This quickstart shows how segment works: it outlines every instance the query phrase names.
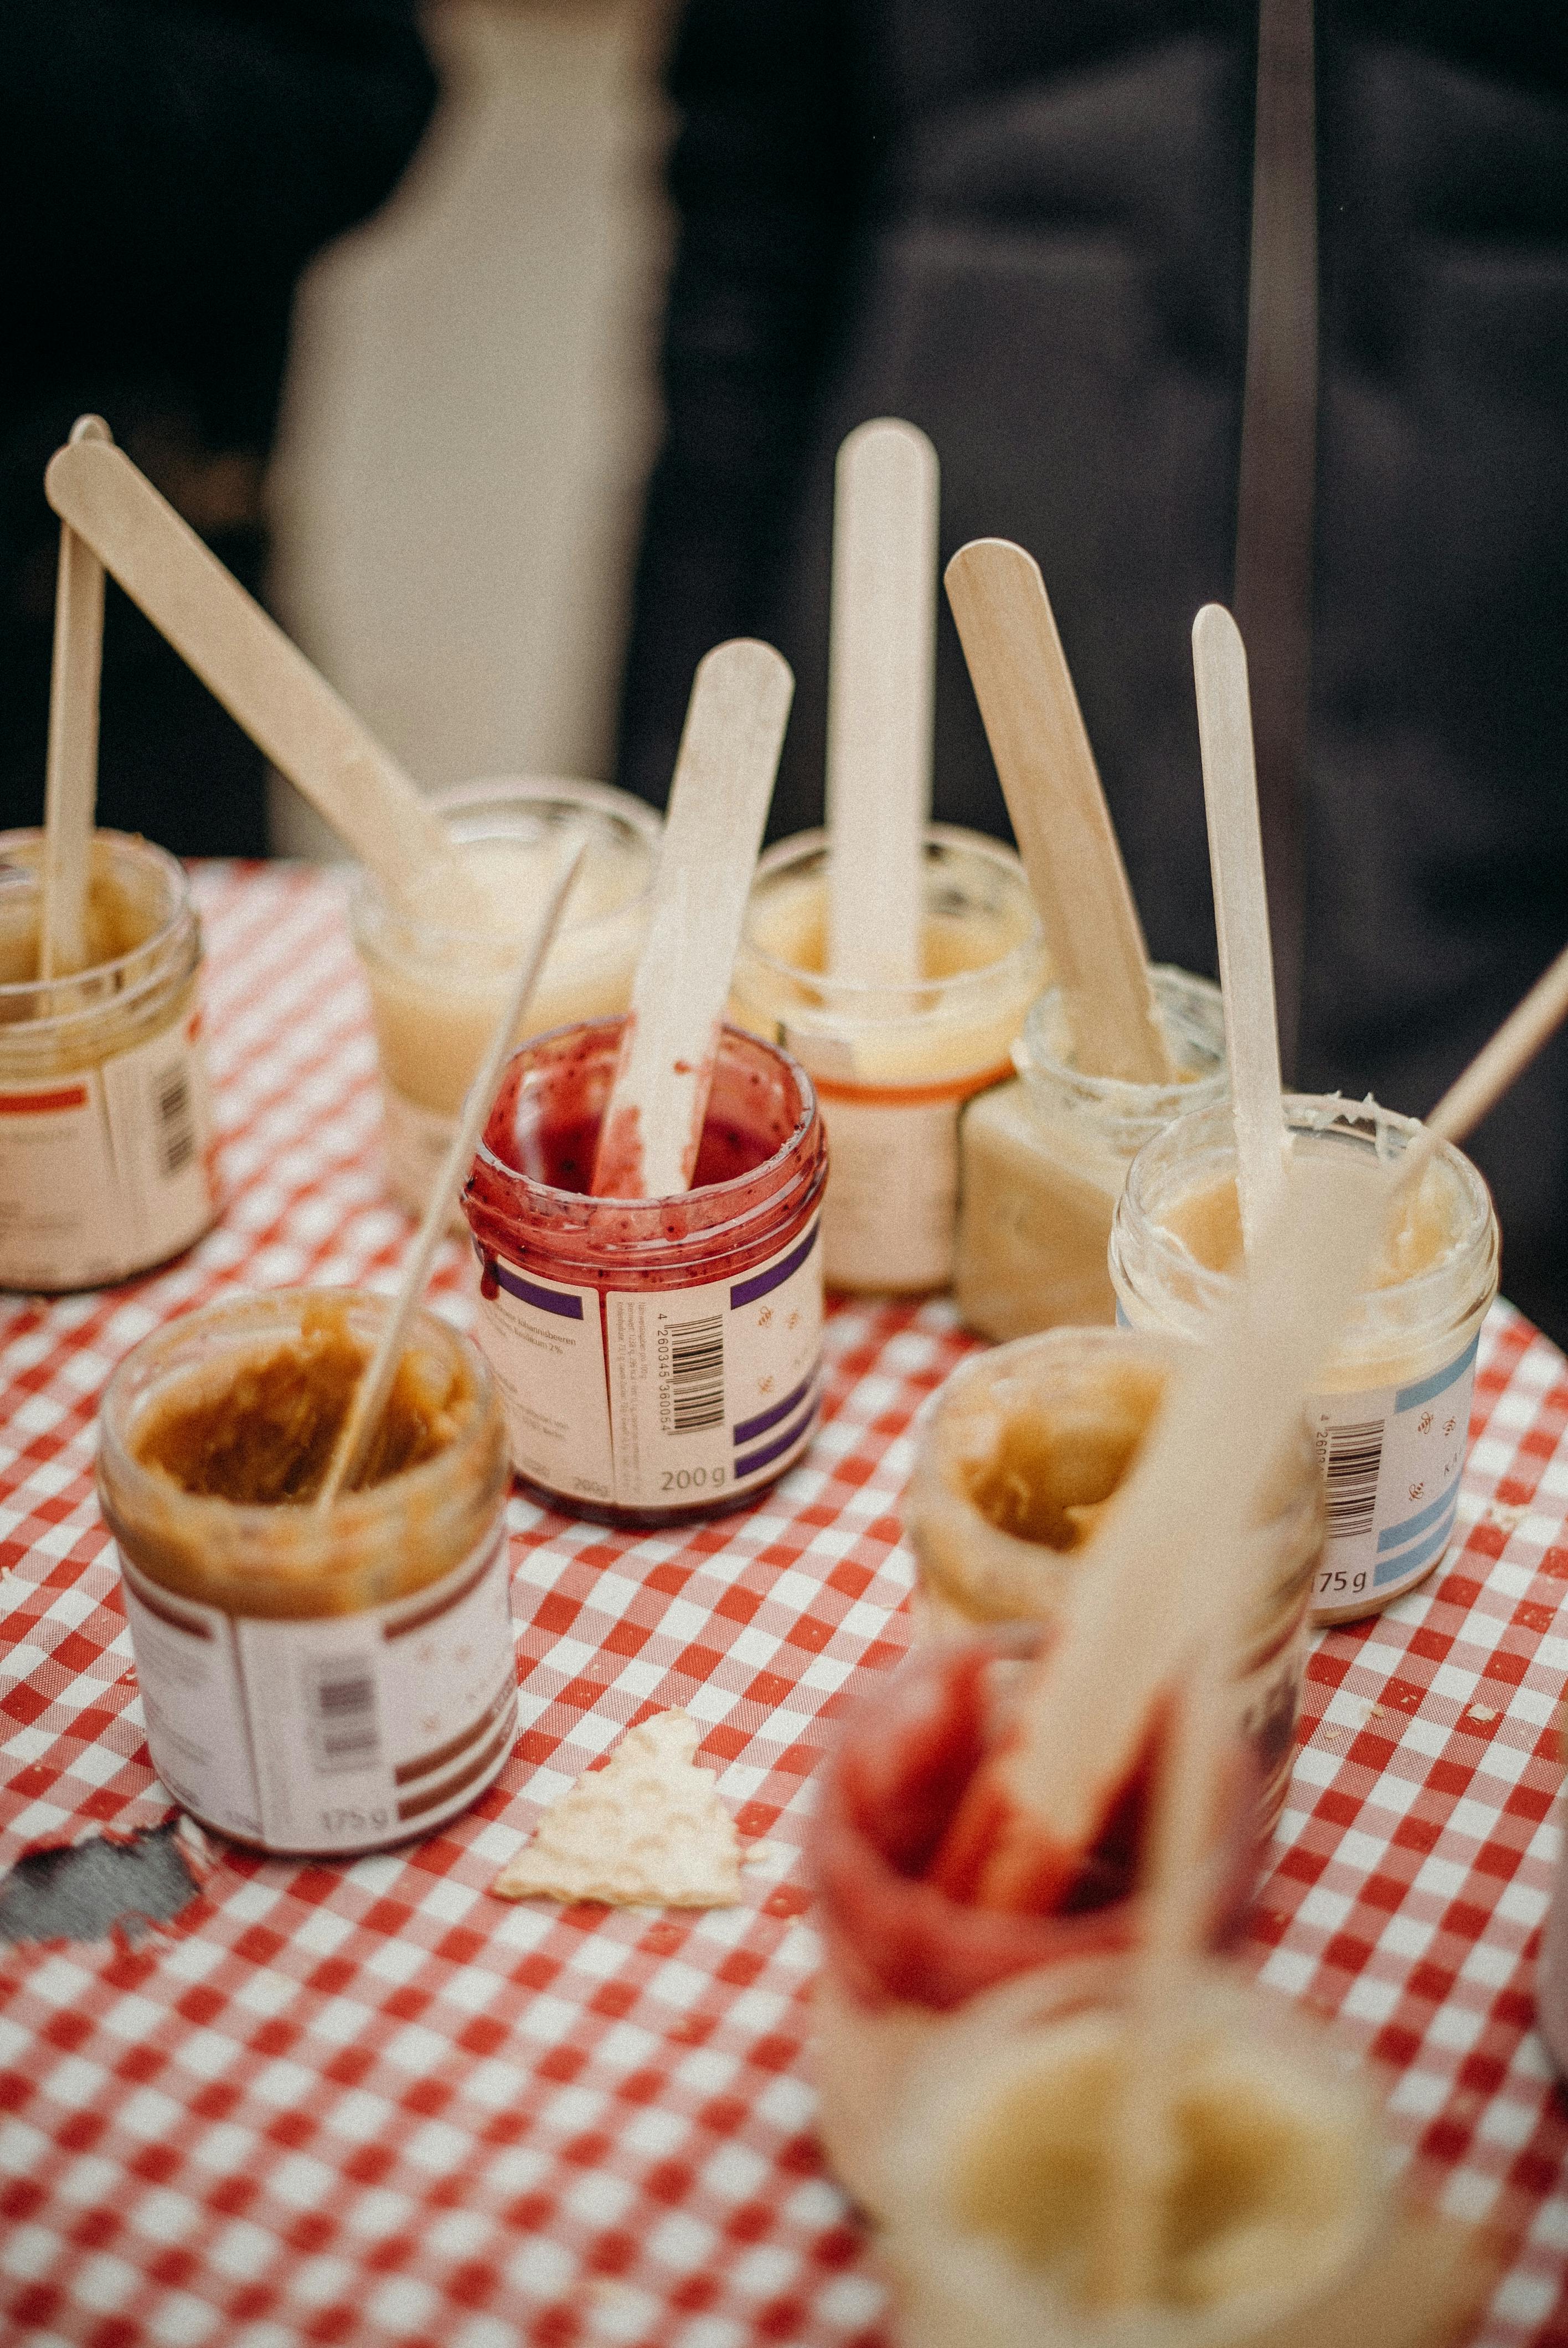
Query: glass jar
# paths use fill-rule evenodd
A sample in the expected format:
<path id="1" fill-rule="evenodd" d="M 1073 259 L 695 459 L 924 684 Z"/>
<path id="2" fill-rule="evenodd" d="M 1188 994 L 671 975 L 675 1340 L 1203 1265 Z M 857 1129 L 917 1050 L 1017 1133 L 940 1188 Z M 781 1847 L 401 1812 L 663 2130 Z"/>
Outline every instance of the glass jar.
<path id="1" fill-rule="evenodd" d="M 1479 1171 L 1455 1147 L 1443 1145 L 1406 1208 L 1333 1359 L 1319 1372 L 1307 1411 L 1326 1486 L 1326 1541 L 1311 1599 L 1313 1621 L 1337 1623 L 1378 1611 L 1423 1581 L 1440 1564 L 1452 1533 L 1466 1446 L 1479 1331 L 1497 1292 L 1500 1238 L 1490 1194 Z M 1132 1325 L 1196 1338 L 1211 1308 L 1229 1291 L 1241 1244 L 1235 1193 L 1235 1137 L 1228 1108 L 1184 1118 L 1145 1146 L 1133 1162 L 1113 1222 L 1109 1263 L 1122 1316 Z M 1416 1120 L 1336 1096 L 1286 1096 L 1293 1179 L 1304 1179 L 1330 1153 L 1376 1169 L 1396 1161 L 1419 1129 Z"/>
<path id="2" fill-rule="evenodd" d="M 960 1122 L 960 1196 L 956 1251 L 955 1300 L 965 1324 L 991 1339 L 1009 1339 L 1063 1323 L 1091 1324 L 1113 1321 L 1116 1303 L 1105 1262 L 1112 1214 L 1136 1150 L 1180 1115 L 1223 1102 L 1228 1096 L 1222 995 L 1213 982 L 1163 965 L 1151 970 L 1151 983 L 1177 1076 L 1158 1086 L 1084 1074 L 1071 1064 L 1061 991 L 1051 987 L 1032 1005 L 1011 1054 L 1020 1079 L 980 1094 L 967 1105 Z"/>
<path id="3" fill-rule="evenodd" d="M 828 1162 L 811 1079 L 785 1053 L 729 1027 L 722 1032 L 699 1158 L 689 1192 L 649 1200 L 587 1196 L 624 1020 L 612 1018 L 563 1030 L 525 1047 L 509 1063 L 463 1198 L 482 1264 L 477 1335 L 502 1388 L 516 1472 L 549 1503 L 610 1523 L 669 1524 L 712 1514 L 755 1498 L 802 1455 L 819 1410 L 822 1305 L 821 1202 Z"/>
<path id="4" fill-rule="evenodd" d="M 1416 2331 L 1378 2321 L 1381 2266 L 1399 2240 L 1392 2156 L 1365 2078 L 1318 2023 L 1212 1959 L 1184 1970 L 1170 1993 L 1187 2001 L 1172 2054 L 1171 2134 L 1175 2173 L 1154 2215 L 1152 2291 L 1130 2306 L 1105 2305 L 1118 2092 L 1135 2060 L 1132 1960 L 1099 1957 L 1015 1980 L 977 2000 L 921 2052 L 895 2114 L 886 2172 L 882 2250 L 894 2277 L 904 2348 L 1245 2348 L 1245 2343 L 1397 2339 L 1409 2346 L 1439 2312 L 1453 2320 L 1452 2274 L 1429 2260 L 1413 2295 L 1430 2295 Z"/>
<path id="5" fill-rule="evenodd" d="M 384 1153 L 389 1189 L 411 1213 L 422 1214 L 466 1093 L 500 1014 L 555 867 L 563 831 L 586 831 L 588 852 L 527 1012 L 528 1035 L 625 1009 L 647 919 L 661 820 L 645 803 L 610 786 L 569 778 L 514 778 L 469 783 L 432 795 L 464 857 L 498 901 L 493 925 L 456 931 L 389 898 L 372 874 L 359 873 L 350 902 L 351 931 L 368 982 L 382 1081 Z"/>
<path id="6" fill-rule="evenodd" d="M 977 1767 L 1007 1735 L 1025 1668 L 1045 1636 L 1040 1624 L 1013 1624 L 973 1638 L 919 1645 L 886 1684 L 863 1696 L 850 1712 L 825 1769 L 808 1854 L 825 1956 L 814 2000 L 813 2056 L 823 2142 L 842 2180 L 868 2210 L 879 2210 L 890 2113 L 913 2060 L 960 2007 L 999 1982 L 1042 1966 L 1132 1946 L 1142 1926 L 1134 1897 L 1147 1800 L 1147 1758 L 1121 1797 L 1063 1910 L 1037 1915 L 971 1906 L 951 1897 L 927 1875 Z M 1216 1943 L 1234 1935 L 1245 1910 L 1255 1872 L 1255 1782 L 1246 1755 L 1239 1753 L 1214 1832 L 1209 1928 Z"/>
<path id="7" fill-rule="evenodd" d="M 177 1255 L 210 1228 L 218 1209 L 211 1113 L 198 997 L 203 946 L 184 868 L 165 851 L 139 839 L 101 829 L 92 839 L 87 924 L 91 963 L 79 975 L 38 982 L 40 829 L 0 833 L 0 1288 L 62 1292 L 119 1282 Z"/>
<path id="8" fill-rule="evenodd" d="M 501 1771 L 516 1739 L 517 1705 L 505 1509 L 507 1478 L 505 1428 L 490 1374 L 469 1341 L 429 1312 L 414 1317 L 392 1403 L 430 1453 L 318 1509 L 311 1502 L 359 1370 L 373 1351 L 391 1300 L 354 1290 L 288 1291 L 229 1299 L 179 1319 L 144 1340 L 117 1367 L 101 1401 L 97 1480 L 103 1512 L 118 1546 L 123 1590 L 153 1764 L 170 1793 L 202 1824 L 269 1851 L 326 1855 L 365 1851 L 436 1828 L 468 1807 Z"/>
<path id="9" fill-rule="evenodd" d="M 902 1513 L 917 1561 L 915 1623 L 927 1635 L 946 1635 L 1021 1620 L 1052 1622 L 1076 1573 L 1096 1515 L 1122 1483 L 1156 1413 L 1180 1352 L 1173 1341 L 1122 1328 L 1062 1328 L 1012 1342 L 962 1363 L 942 1387 L 922 1433 Z M 1285 1805 L 1306 1661 L 1307 1608 L 1323 1545 L 1323 1499 L 1314 1448 L 1305 1428 L 1253 1533 L 1247 1561 L 1251 1599 L 1235 1667 L 1235 1718 L 1256 1765 L 1260 1836 L 1271 1832 Z"/>
<path id="10" fill-rule="evenodd" d="M 825 1272 L 829 1286 L 853 1291 L 922 1293 L 950 1282 L 958 1182 L 958 1116 L 964 1101 L 1010 1075 L 1009 1049 L 1047 973 L 1042 933 L 1019 858 L 1003 845 L 963 829 L 934 824 L 926 834 L 922 982 L 912 987 L 855 985 L 825 975 L 827 836 L 818 830 L 774 846 L 759 862 L 731 990 L 730 1014 L 738 1024 L 786 1047 L 809 1071 L 822 1104 L 833 1155 L 824 1218 Z"/>

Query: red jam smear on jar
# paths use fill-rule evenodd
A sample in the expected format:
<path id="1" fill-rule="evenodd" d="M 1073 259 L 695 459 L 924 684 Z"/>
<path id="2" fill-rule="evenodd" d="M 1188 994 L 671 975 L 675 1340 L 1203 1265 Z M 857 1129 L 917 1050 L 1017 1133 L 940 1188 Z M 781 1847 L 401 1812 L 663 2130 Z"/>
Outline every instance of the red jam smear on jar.
<path id="1" fill-rule="evenodd" d="M 1133 1900 L 1161 1739 L 1156 1730 L 1109 1807 L 1104 1824 L 1064 1895 L 1040 1914 L 967 1905 L 930 1879 L 950 1828 L 977 1771 L 1004 1732 L 1008 1693 L 1040 1634 L 1019 1626 L 971 1643 L 916 1651 L 890 1683 L 852 1716 L 828 1770 L 814 1836 L 812 1866 L 829 1954 L 850 1995 L 869 2007 L 902 2002 L 947 2011 L 1016 1973 L 1068 1959 L 1125 1950 L 1138 1936 Z M 1228 1814 L 1214 1913 L 1214 1936 L 1223 1940 L 1239 1920 L 1252 1882 L 1255 1846 L 1244 1804 L 1234 1840 Z"/>

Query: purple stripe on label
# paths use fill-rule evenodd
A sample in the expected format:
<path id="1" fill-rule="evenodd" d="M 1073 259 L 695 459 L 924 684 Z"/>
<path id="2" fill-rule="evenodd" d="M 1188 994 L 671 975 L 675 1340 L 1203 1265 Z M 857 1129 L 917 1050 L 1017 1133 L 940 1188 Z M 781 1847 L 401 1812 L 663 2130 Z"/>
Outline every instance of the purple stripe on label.
<path id="1" fill-rule="evenodd" d="M 763 1297 L 781 1285 L 806 1262 L 816 1241 L 820 1225 L 815 1223 L 810 1232 L 789 1254 L 771 1268 L 733 1286 L 730 1292 L 730 1306 L 733 1311 Z"/>
<path id="2" fill-rule="evenodd" d="M 797 1409 L 811 1390 L 816 1374 L 815 1368 L 809 1376 L 780 1402 L 768 1410 L 736 1425 L 733 1432 L 733 1442 L 738 1447 L 755 1439 Z"/>
<path id="3" fill-rule="evenodd" d="M 737 1457 L 734 1464 L 734 1478 L 737 1482 L 767 1465 L 785 1452 L 803 1437 L 811 1425 L 816 1407 L 815 1396 L 805 1410 L 781 1436 L 762 1448 Z"/>
<path id="4" fill-rule="evenodd" d="M 504 1267 L 497 1260 L 491 1264 L 492 1274 L 497 1285 L 519 1300 L 559 1316 L 580 1321 L 584 1316 L 581 1298 L 543 1287 Z"/>

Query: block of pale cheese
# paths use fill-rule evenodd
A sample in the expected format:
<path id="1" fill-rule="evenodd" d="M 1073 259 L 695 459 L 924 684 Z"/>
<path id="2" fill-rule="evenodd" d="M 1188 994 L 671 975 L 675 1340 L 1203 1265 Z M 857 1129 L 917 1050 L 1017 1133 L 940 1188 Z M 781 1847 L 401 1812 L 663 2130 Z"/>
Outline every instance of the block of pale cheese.
<path id="1" fill-rule="evenodd" d="M 694 1762 L 702 1731 L 685 1711 L 672 1708 L 629 1730 L 603 1769 L 586 1772 L 570 1790 L 545 1811 L 531 1840 L 495 1879 L 490 1890 L 499 1897 L 519 1900 L 534 1897 L 617 1905 L 705 1908 L 740 1903 L 742 1850 L 733 1818 L 718 1796 L 714 1776 Z"/>

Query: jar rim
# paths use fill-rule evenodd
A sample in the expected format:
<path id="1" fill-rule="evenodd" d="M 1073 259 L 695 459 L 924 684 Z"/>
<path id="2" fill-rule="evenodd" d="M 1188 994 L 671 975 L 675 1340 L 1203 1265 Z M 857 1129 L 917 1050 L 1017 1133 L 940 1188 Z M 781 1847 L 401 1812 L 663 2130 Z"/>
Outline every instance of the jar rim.
<path id="1" fill-rule="evenodd" d="M 1207 1311 L 1234 1292 L 1237 1274 L 1204 1264 L 1158 1221 L 1155 1207 L 1143 1195 L 1167 1151 L 1173 1167 L 1180 1166 L 1182 1144 L 1194 1150 L 1214 1138 L 1206 1155 L 1210 1167 L 1223 1169 L 1235 1160 L 1231 1107 L 1223 1102 L 1178 1117 L 1143 1145 L 1131 1166 L 1113 1224 L 1112 1256 L 1113 1276 L 1118 1267 L 1118 1231 L 1125 1242 L 1129 1222 L 1134 1224 L 1139 1250 L 1147 1250 L 1159 1273 L 1173 1272 Z M 1412 1327 L 1441 1313 L 1451 1290 L 1477 1269 L 1490 1251 L 1495 1273 L 1497 1225 L 1490 1188 L 1473 1162 L 1453 1142 L 1440 1142 L 1432 1159 L 1455 1176 L 1470 1210 L 1470 1222 L 1450 1256 L 1384 1289 L 1362 1291 L 1358 1310 L 1380 1296 L 1399 1297 L 1401 1310 Z M 1339 1094 L 1287 1093 L 1282 1097 L 1286 1126 L 1293 1138 L 1339 1133 L 1376 1154 L 1378 1132 L 1399 1136 L 1399 1156 L 1423 1128 L 1420 1120 L 1384 1107 L 1368 1094 L 1358 1101 Z"/>
<path id="2" fill-rule="evenodd" d="M 1187 1103 L 1186 1114 L 1209 1108 L 1228 1093 L 1229 1073 L 1225 1050 L 1222 991 L 1215 982 L 1170 964 L 1150 964 L 1149 976 L 1169 1043 L 1175 1045 L 1163 1014 L 1184 1003 L 1194 1003 L 1212 1014 L 1217 1029 L 1218 1058 L 1214 1066 L 1165 1080 L 1143 1081 L 1084 1071 L 1050 1051 L 1043 1035 L 1051 1014 L 1063 1003 L 1064 990 L 1059 982 L 1047 986 L 1032 1004 L 1012 1053 L 1014 1066 L 1034 1097 L 1039 1087 L 1052 1086 L 1077 1094 L 1084 1103 L 1103 1108 L 1108 1117 L 1132 1120 L 1161 1116 L 1160 1105 L 1167 1099 Z M 1194 1093 L 1211 1097 L 1194 1100 Z"/>
<path id="3" fill-rule="evenodd" d="M 167 1350 L 169 1375 L 179 1375 L 179 1348 L 200 1334 L 232 1328 L 236 1354 L 299 1328 L 306 1303 L 324 1298 L 383 1320 L 396 1300 L 391 1295 L 361 1288 L 291 1287 L 269 1291 L 244 1291 L 215 1299 L 150 1331 L 117 1364 L 103 1389 L 98 1413 L 100 1489 L 106 1471 L 114 1484 L 118 1515 L 134 1515 L 141 1503 L 194 1512 L 192 1526 L 221 1526 L 234 1549 L 316 1519 L 315 1502 L 233 1502 L 215 1494 L 193 1494 L 138 1458 L 128 1444 L 134 1403 L 127 1398 L 138 1377 Z M 392 1513 L 437 1495 L 465 1447 L 498 1408 L 495 1380 L 481 1351 L 465 1333 L 427 1306 L 417 1307 L 410 1322 L 405 1347 L 417 1335 L 431 1339 L 453 1360 L 462 1362 L 472 1381 L 472 1395 L 456 1435 L 434 1456 L 365 1489 L 338 1494 L 320 1519 L 329 1539 L 369 1530 Z"/>
<path id="4" fill-rule="evenodd" d="M 444 818 L 495 808 L 560 808 L 569 816 L 588 809 L 609 827 L 618 823 L 648 850 L 648 869 L 639 889 L 586 921 L 562 922 L 561 939 L 588 941 L 644 903 L 651 894 L 663 821 L 648 803 L 611 784 L 565 776 L 507 775 L 434 788 L 425 797 Z M 400 909 L 367 867 L 361 866 L 354 874 L 350 901 L 351 919 L 357 930 L 398 932 L 422 954 L 446 949 L 494 951 L 514 932 L 426 921 Z M 476 831 L 474 838 L 506 838 L 504 830 L 489 835 Z M 521 936 L 529 925 L 523 922 L 515 934 Z"/>
<path id="5" fill-rule="evenodd" d="M 759 859 L 747 907 L 740 952 L 765 972 L 792 985 L 806 984 L 827 997 L 844 1014 L 864 1005 L 862 1015 L 884 1025 L 928 1018 L 934 1004 L 945 1010 L 971 993 L 995 986 L 1014 969 L 1020 972 L 1045 949 L 1043 927 L 1017 851 L 1005 843 L 963 827 L 932 821 L 925 827 L 924 850 L 945 850 L 972 857 L 1017 887 L 1029 908 L 1030 922 L 1024 933 L 996 959 L 977 967 L 898 985 L 838 979 L 782 960 L 759 943 L 753 932 L 753 915 L 762 888 L 794 865 L 827 853 L 830 835 L 820 826 L 777 841 Z M 806 1015 L 821 1016 L 831 1005 L 808 1006 Z"/>
<path id="6" fill-rule="evenodd" d="M 520 1195 L 563 1207 L 603 1208 L 607 1214 L 641 1210 L 652 1217 L 669 1207 L 671 1200 L 698 1197 L 719 1200 L 753 1188 L 773 1172 L 784 1172 L 784 1161 L 797 1152 L 819 1117 L 815 1086 L 804 1066 L 784 1047 L 726 1022 L 722 1023 L 718 1050 L 729 1042 L 782 1063 L 794 1085 L 800 1108 L 789 1136 L 770 1156 L 747 1171 L 694 1189 L 647 1197 L 597 1196 L 538 1180 L 496 1155 L 482 1131 L 475 1156 L 491 1176 L 515 1188 Z M 617 1039 L 630 1014 L 612 1014 L 594 1020 L 570 1023 L 527 1040 L 507 1060 L 507 1070 L 570 1036 L 594 1034 Z M 608 1254 L 630 1253 L 651 1244 L 669 1246 L 670 1241 L 651 1235 L 646 1240 L 597 1243 Z M 733 1227 L 738 1217 L 705 1224 L 689 1235 L 691 1240 L 713 1241 Z"/>
<path id="7" fill-rule="evenodd" d="M 58 978 L 0 982 L 0 1028 L 26 1030 L 29 1043 L 44 1034 L 59 1034 L 110 1013 L 120 1018 L 147 994 L 165 983 L 167 973 L 160 967 L 171 947 L 200 925 L 187 870 L 178 857 L 143 837 L 100 826 L 94 831 L 92 846 L 95 860 L 100 850 L 110 863 L 151 869 L 168 884 L 169 900 L 166 915 L 149 934 L 120 955 Z M 7 870 L 31 879 L 36 889 L 41 884 L 43 827 L 17 827 L 0 832 L 0 877 Z M 91 988 L 92 999 L 67 1010 L 5 1018 L 5 1011 L 28 999 Z M 30 861 L 17 850 L 32 847 L 39 860 Z"/>

